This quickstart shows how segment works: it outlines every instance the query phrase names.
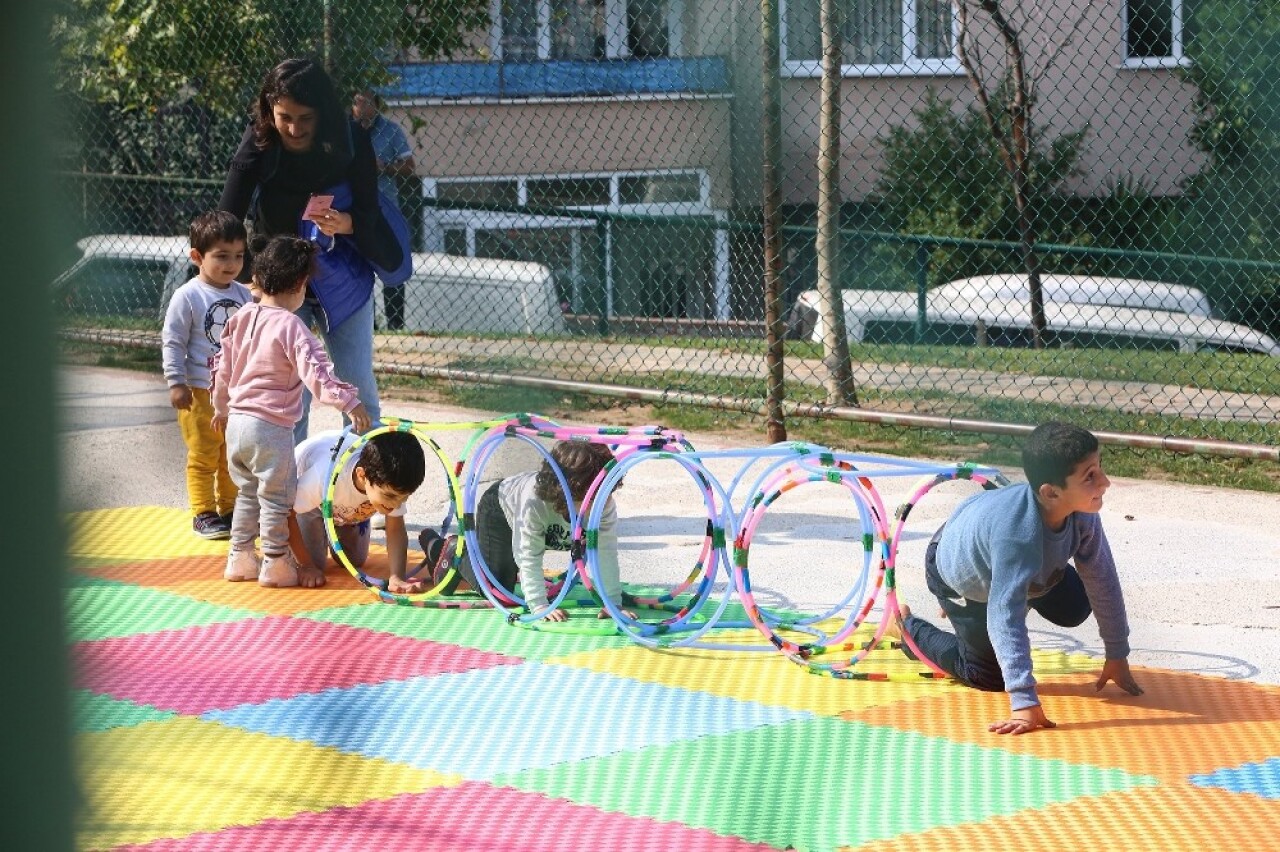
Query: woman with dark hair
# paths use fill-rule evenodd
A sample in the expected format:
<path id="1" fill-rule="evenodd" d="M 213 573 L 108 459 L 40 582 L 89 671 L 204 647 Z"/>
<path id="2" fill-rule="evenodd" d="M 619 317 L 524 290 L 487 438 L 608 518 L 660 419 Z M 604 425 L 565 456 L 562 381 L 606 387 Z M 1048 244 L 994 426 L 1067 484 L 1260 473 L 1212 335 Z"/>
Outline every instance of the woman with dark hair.
<path id="1" fill-rule="evenodd" d="M 252 221 L 250 249 L 267 237 L 285 234 L 297 236 L 313 223 L 318 239 L 348 238 L 366 263 L 352 269 L 314 277 L 298 316 L 318 328 L 339 376 L 358 387 L 359 395 L 375 424 L 381 413 L 372 365 L 374 316 L 372 267 L 395 269 L 404 261 L 403 247 L 380 211 L 375 157 L 368 131 L 347 117 L 329 75 L 313 60 L 292 57 L 277 65 L 267 73 L 251 113 L 252 119 L 231 162 L 218 208 Z M 313 195 L 330 194 L 341 185 L 347 186 L 345 209 L 323 208 L 302 219 Z M 306 399 L 303 416 L 295 431 L 296 442 L 307 435 Z"/>

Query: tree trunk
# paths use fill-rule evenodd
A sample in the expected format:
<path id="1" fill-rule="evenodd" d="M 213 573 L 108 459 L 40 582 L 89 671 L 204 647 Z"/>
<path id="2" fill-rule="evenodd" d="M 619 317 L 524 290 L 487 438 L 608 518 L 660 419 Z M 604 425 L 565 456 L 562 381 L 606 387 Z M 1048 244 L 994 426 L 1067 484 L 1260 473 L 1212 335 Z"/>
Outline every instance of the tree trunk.
<path id="1" fill-rule="evenodd" d="M 1017 219 L 1019 254 L 1027 278 L 1032 344 L 1035 349 L 1045 349 L 1047 324 L 1045 315 L 1042 285 L 1035 246 L 1037 239 L 1035 207 L 1032 197 L 1032 178 L 1030 174 L 1031 143 L 1030 110 L 1025 89 L 1025 77 L 1019 73 L 1014 76 L 1017 83 L 1009 111 L 1013 152 L 1013 169 L 1012 182 Z M 1017 52 L 1017 58 L 1021 63 L 1021 53 Z"/>
<path id="2" fill-rule="evenodd" d="M 852 374 L 841 293 L 840 232 L 841 191 L 839 186 L 842 40 L 841 27 L 841 0 L 820 0 L 822 43 L 822 67 L 818 164 L 818 212 L 816 243 L 817 275 L 824 329 L 823 342 L 826 373 L 827 403 L 833 405 L 857 405 L 857 399 Z"/>
<path id="3" fill-rule="evenodd" d="M 767 339 L 766 362 L 767 367 L 766 424 L 768 440 L 775 443 L 787 440 L 783 404 L 785 397 L 783 340 L 784 335 L 783 316 L 780 306 L 780 289 L 782 266 L 782 235 L 780 178 L 781 164 L 781 97 L 779 39 L 779 16 L 777 0 L 761 0 L 762 25 L 763 134 L 763 216 L 764 302 Z"/>

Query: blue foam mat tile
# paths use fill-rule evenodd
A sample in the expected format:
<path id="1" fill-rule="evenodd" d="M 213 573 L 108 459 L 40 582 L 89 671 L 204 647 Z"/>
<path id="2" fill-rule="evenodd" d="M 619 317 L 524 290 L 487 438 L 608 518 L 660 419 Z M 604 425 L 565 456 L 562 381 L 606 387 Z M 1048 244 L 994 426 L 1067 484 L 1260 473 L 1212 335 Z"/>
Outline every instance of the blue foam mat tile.
<path id="1" fill-rule="evenodd" d="M 1219 788 L 1235 792 L 1251 793 L 1269 799 L 1280 800 L 1280 757 L 1275 757 L 1261 762 L 1247 763 L 1234 767 L 1219 769 L 1212 773 L 1191 776 L 1189 780 L 1197 786 Z"/>
<path id="2" fill-rule="evenodd" d="M 529 662 L 522 665 L 414 678 L 403 681 L 358 686 L 205 713 L 203 718 L 258 732 L 304 740 L 346 751 L 481 780 L 508 773 L 686 740 L 811 718 L 814 714 L 639 681 L 572 667 Z"/>

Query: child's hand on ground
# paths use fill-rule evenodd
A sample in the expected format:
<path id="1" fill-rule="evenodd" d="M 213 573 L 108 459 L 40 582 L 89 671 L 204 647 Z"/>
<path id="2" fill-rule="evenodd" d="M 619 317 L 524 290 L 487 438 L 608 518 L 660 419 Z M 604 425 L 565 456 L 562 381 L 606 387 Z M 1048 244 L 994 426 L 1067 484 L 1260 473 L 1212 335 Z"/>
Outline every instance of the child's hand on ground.
<path id="1" fill-rule="evenodd" d="M 1108 681 L 1113 681 L 1131 695 L 1142 695 L 1144 691 L 1132 676 L 1127 659 L 1107 659 L 1096 683 L 1096 690 L 1100 692 Z"/>
<path id="2" fill-rule="evenodd" d="M 351 421 L 353 430 L 358 434 L 362 434 L 368 430 L 371 424 L 371 420 L 367 411 L 363 403 L 357 403 L 347 414 Z"/>
<path id="3" fill-rule="evenodd" d="M 420 579 L 407 580 L 404 578 L 393 576 L 388 579 L 388 591 L 394 594 L 417 594 L 422 592 L 424 588 L 422 580 Z"/>
<path id="4" fill-rule="evenodd" d="M 1041 705 L 1034 705 L 1030 707 L 1012 711 L 1008 719 L 992 723 L 987 730 L 991 732 L 1002 734 L 1012 734 L 1017 735 L 1029 733 L 1039 728 L 1056 728 L 1056 724 L 1047 718 Z"/>
<path id="5" fill-rule="evenodd" d="M 569 619 L 569 614 L 565 609 L 557 608 L 552 610 L 544 616 L 545 620 L 553 622 L 563 622 Z"/>
<path id="6" fill-rule="evenodd" d="M 215 414 L 211 419 L 211 426 L 214 431 L 220 433 L 225 433 L 228 418 L 225 416 Z"/>
<path id="7" fill-rule="evenodd" d="M 169 393 L 171 406 L 175 409 L 180 410 L 188 410 L 192 407 L 193 401 L 193 397 L 190 387 L 184 384 L 170 386 Z"/>
<path id="8" fill-rule="evenodd" d="M 633 611 L 623 608 L 619 610 L 624 616 L 632 620 L 637 620 L 637 616 Z M 597 619 L 606 619 L 611 618 L 611 616 L 607 609 L 602 609 L 598 612 Z"/>

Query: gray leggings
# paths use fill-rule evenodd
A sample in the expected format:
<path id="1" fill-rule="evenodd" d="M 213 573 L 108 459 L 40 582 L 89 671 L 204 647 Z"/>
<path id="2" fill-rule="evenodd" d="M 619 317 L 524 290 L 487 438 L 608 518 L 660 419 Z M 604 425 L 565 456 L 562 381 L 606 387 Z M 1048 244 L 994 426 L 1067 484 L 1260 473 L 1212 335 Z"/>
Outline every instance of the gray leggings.
<path id="1" fill-rule="evenodd" d="M 297 481 L 292 428 L 276 425 L 247 414 L 231 413 L 226 428 L 228 470 L 238 489 L 231 535 L 231 545 L 234 550 L 252 550 L 255 537 L 260 537 L 263 555 L 280 556 L 288 551 L 288 515 L 293 505 Z"/>
<path id="2" fill-rule="evenodd" d="M 318 508 L 297 516 L 299 529 L 313 566 L 323 570 L 331 551 L 321 509 Z M 354 567 L 359 568 L 363 566 L 368 556 L 370 537 L 370 527 L 368 523 L 336 526 L 337 536 L 344 552 Z"/>

